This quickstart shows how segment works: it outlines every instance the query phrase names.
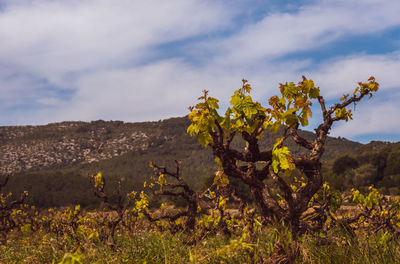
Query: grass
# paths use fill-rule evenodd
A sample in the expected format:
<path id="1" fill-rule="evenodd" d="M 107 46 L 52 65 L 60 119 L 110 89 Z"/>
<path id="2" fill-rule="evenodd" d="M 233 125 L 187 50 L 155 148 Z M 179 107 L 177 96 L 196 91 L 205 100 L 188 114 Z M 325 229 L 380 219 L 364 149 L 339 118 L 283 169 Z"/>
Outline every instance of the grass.
<path id="1" fill-rule="evenodd" d="M 73 253 L 80 258 L 81 263 L 138 263 L 142 264 L 177 263 L 262 263 L 267 260 L 271 253 L 271 247 L 272 237 L 266 229 L 255 238 L 251 248 L 240 247 L 234 247 L 232 241 L 240 239 L 236 237 L 228 237 L 221 235 L 211 235 L 195 244 L 188 244 L 187 235 L 180 233 L 173 235 L 169 233 L 163 233 L 152 231 L 131 233 L 125 232 L 119 232 L 116 236 L 116 245 L 115 250 L 95 239 L 85 241 L 77 251 L 76 245 L 66 237 L 58 237 L 40 232 L 28 233 L 15 232 L 11 233 L 6 246 L 0 246 L 0 263 L 59 263 L 66 253 Z M 400 244 L 398 240 L 385 237 L 382 233 L 369 235 L 364 233 L 360 233 L 353 237 L 339 230 L 333 230 L 326 234 L 304 235 L 299 242 L 300 253 L 295 263 L 308 263 L 312 264 L 323 263 L 372 263 L 400 263 Z"/>

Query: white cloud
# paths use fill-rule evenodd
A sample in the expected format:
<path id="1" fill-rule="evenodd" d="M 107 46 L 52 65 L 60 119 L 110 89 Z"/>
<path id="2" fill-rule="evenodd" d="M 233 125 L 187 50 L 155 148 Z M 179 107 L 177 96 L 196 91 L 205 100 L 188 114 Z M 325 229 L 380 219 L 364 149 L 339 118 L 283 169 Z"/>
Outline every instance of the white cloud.
<path id="1" fill-rule="evenodd" d="M 343 94 L 353 92 L 359 81 L 366 82 L 370 76 L 374 76 L 380 84 L 380 89 L 369 101 L 366 97 L 356 105 L 355 112 L 352 105 L 354 119 L 348 122 L 339 121 L 333 128 L 331 135 L 349 137 L 355 139 L 359 136 L 371 134 L 392 135 L 400 132 L 400 123 L 397 121 L 400 114 L 399 99 L 400 101 L 400 80 L 398 77 L 400 70 L 400 52 L 395 52 L 382 55 L 372 55 L 360 54 L 336 58 L 323 62 L 314 69 L 303 72 L 306 76 L 314 80 L 316 85 L 320 86 L 322 94 L 327 101 L 328 107 L 337 102 Z"/>
<path id="2" fill-rule="evenodd" d="M 152 120 L 174 116 L 182 116 L 188 113 L 187 107 L 196 103 L 196 98 L 201 95 L 203 89 L 210 90 L 210 95 L 221 100 L 221 112 L 225 109 L 234 90 L 240 87 L 242 77 L 248 78 L 255 89 L 253 95 L 266 103 L 269 96 L 277 92 L 278 83 L 287 79 L 289 75 L 297 79 L 296 71 L 303 63 L 276 66 L 272 67 L 267 65 L 261 70 L 255 71 L 245 70 L 239 67 L 222 68 L 209 65 L 202 67 L 196 66 L 186 63 L 182 60 L 172 59 L 147 65 L 109 71 L 96 72 L 82 76 L 77 81 L 77 91 L 69 102 L 61 102 L 56 109 L 44 109 L 38 118 L 45 117 L 50 121 L 109 119 L 115 120 L 138 121 Z M 44 123 L 39 118 L 35 122 Z"/>
<path id="3" fill-rule="evenodd" d="M 216 1 L 175 0 L 171 1 L 113 1 L 101 0 L 63 1 L 38 0 L 34 1 L 19 1 L 13 5 L 11 0 L 0 14 L 0 37 L 2 45 L 0 52 L 0 60 L 11 65 L 18 65 L 24 69 L 58 84 L 62 83 L 66 73 L 114 67 L 121 64 L 134 63 L 148 53 L 156 45 L 205 33 L 214 32 L 228 24 L 232 14 L 224 9 L 220 3 Z"/>
<path id="4" fill-rule="evenodd" d="M 45 98 L 40 98 L 36 100 L 37 102 L 38 103 L 45 106 L 57 106 L 59 104 L 63 102 L 61 101 L 57 98 L 53 97 L 43 97 Z"/>
<path id="5" fill-rule="evenodd" d="M 380 84 L 380 90 L 383 91 L 388 92 L 393 89 L 400 89 L 400 80 L 398 77 L 400 70 L 400 51 L 382 55 L 372 55 L 360 54 L 336 58 L 326 61 L 316 69 L 312 70 L 308 73 L 312 78 L 321 88 L 322 93 L 328 98 L 336 98 L 341 97 L 344 93 L 348 93 L 353 91 L 359 81 L 365 82 L 370 76 L 374 76 Z"/>
<path id="6" fill-rule="evenodd" d="M 341 136 L 352 137 L 354 138 L 361 135 L 372 134 L 391 135 L 400 134 L 400 125 L 398 121 L 400 114 L 400 108 L 397 103 L 400 98 L 398 95 L 396 99 L 385 102 L 376 102 L 372 97 L 371 102 L 365 102 L 357 107 L 354 113 L 354 119 L 347 122 L 341 122 L 333 129 L 332 134 L 334 136 Z"/>
<path id="7" fill-rule="evenodd" d="M 216 76 L 219 73 L 199 68 L 195 68 L 179 60 L 169 60 L 146 66 L 102 72 L 98 72 L 82 77 L 78 82 L 78 91 L 70 104 L 65 107 L 58 115 L 66 119 L 72 119 L 78 117 L 85 120 L 91 120 L 100 118 L 107 119 L 119 119 L 135 121 L 141 121 L 154 119 L 186 114 L 188 106 L 192 104 L 203 89 L 212 89 L 218 86 L 220 94 L 235 83 L 241 82 L 225 75 Z"/>
<path id="8" fill-rule="evenodd" d="M 268 15 L 263 19 L 257 23 L 246 26 L 242 31 L 219 43 L 219 58 L 218 62 L 224 64 L 253 62 L 259 60 L 271 60 L 295 52 L 309 50 L 319 47 L 339 38 L 351 35 L 355 36 L 365 34 L 372 34 L 382 30 L 387 29 L 400 24 L 400 18 L 397 12 L 400 8 L 400 2 L 396 0 L 388 1 L 384 4 L 380 1 L 330 1 L 317 1 L 312 5 L 307 5 L 299 9 L 299 11 L 294 13 L 273 13 Z"/>
<path id="9" fill-rule="evenodd" d="M 0 108 L 6 108 L 13 107 L 16 105 L 20 105 L 26 102 L 31 100 L 34 96 L 34 91 L 39 87 L 38 80 L 31 75 L 23 72 L 16 72 L 8 67 L 0 66 Z"/>

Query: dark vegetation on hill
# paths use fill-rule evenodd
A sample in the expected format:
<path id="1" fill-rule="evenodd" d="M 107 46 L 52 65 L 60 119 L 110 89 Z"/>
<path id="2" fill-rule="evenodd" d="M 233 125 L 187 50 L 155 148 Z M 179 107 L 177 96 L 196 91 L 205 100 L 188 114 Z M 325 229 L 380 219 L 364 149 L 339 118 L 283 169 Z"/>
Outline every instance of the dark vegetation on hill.
<path id="1" fill-rule="evenodd" d="M 362 146 L 351 154 L 342 155 L 328 163 L 325 168 L 325 178 L 336 188 L 342 190 L 353 188 L 353 187 L 362 190 L 366 190 L 369 186 L 373 185 L 378 188 L 382 192 L 387 194 L 396 195 L 400 195 L 400 142 L 398 143 L 376 142 L 376 141 Z"/>
<path id="2" fill-rule="evenodd" d="M 182 160 L 182 176 L 197 190 L 204 188 L 205 183 L 217 169 L 211 152 L 200 145 L 195 139 L 185 133 L 190 121 L 186 117 L 154 122 L 126 123 L 120 121 L 66 122 L 41 126 L 9 127 L 0 127 L 0 174 L 13 173 L 6 190 L 17 194 L 27 189 L 33 203 L 41 207 L 62 206 L 79 203 L 83 206 L 95 206 L 99 201 L 93 196 L 87 176 L 101 171 L 109 180 L 107 186 L 110 190 L 115 189 L 117 180 L 124 177 L 126 190 L 142 190 L 144 181 L 153 173 L 148 164 L 153 160 L 158 163 L 173 166 L 174 159 Z M 392 144 L 377 142 L 364 145 L 341 138 L 328 138 L 325 153 L 323 157 L 325 176 L 335 187 L 342 190 L 355 186 L 363 187 L 375 184 L 386 192 L 396 193 L 400 184 L 400 144 Z M 264 148 L 270 148 L 280 133 L 265 135 L 260 145 Z M 287 143 L 294 154 L 299 153 L 300 148 L 288 141 Z M 302 131 L 302 136 L 308 139 L 314 137 L 311 132 Z M 244 148 L 237 142 L 233 142 L 235 148 Z"/>

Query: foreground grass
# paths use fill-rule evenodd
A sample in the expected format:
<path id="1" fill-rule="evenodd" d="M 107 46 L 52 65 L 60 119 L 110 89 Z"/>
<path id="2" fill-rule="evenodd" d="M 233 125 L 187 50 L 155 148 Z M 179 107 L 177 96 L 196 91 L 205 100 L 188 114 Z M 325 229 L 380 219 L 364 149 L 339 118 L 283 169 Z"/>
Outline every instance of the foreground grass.
<path id="1" fill-rule="evenodd" d="M 360 263 L 367 264 L 400 263 L 400 245 L 399 240 L 391 239 L 380 233 L 367 236 L 366 234 L 359 234 L 356 238 L 348 235 L 349 234 L 337 233 L 335 237 L 319 238 L 307 236 L 303 238 L 300 257 L 297 263 L 338 263 Z"/>
<path id="2" fill-rule="evenodd" d="M 8 244 L 0 247 L 0 263 L 59 263 L 66 253 L 72 253 L 79 258 L 82 263 L 138 263 L 142 264 L 175 263 L 268 263 L 273 246 L 272 236 L 267 231 L 257 236 L 251 246 L 238 246 L 233 242 L 239 239 L 234 237 L 229 238 L 221 235 L 211 235 L 194 244 L 188 242 L 187 236 L 182 233 L 172 235 L 168 233 L 150 232 L 140 232 L 133 234 L 124 233 L 116 235 L 116 246 L 114 250 L 96 239 L 84 242 L 79 248 L 67 238 L 62 238 L 52 235 L 37 232 L 33 233 L 13 233 L 9 238 Z M 306 235 L 300 241 L 300 254 L 295 263 L 400 263 L 400 242 L 380 233 L 371 235 L 361 234 L 357 236 L 351 236 L 342 232 L 334 231 L 328 234 Z"/>

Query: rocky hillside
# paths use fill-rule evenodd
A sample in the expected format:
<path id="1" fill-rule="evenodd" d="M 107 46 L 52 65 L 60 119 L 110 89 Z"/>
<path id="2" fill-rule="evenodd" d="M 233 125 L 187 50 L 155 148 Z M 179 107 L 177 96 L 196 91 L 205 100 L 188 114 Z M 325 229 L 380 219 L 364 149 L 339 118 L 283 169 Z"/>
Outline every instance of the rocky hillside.
<path id="1" fill-rule="evenodd" d="M 189 139 L 185 132 L 189 123 L 186 118 L 174 118 L 156 122 L 126 123 L 119 121 L 94 121 L 89 123 L 85 122 L 69 122 L 55 123 L 42 126 L 16 126 L 0 127 L 0 174 L 4 174 L 28 171 L 37 171 L 52 168 L 61 168 L 75 164 L 84 163 L 90 163 L 113 158 L 131 151 L 146 150 L 159 147 L 167 142 L 176 141 L 176 149 L 182 148 L 179 143 L 184 136 L 191 144 L 197 144 L 195 140 Z M 349 152 L 362 145 L 361 144 L 343 139 L 330 138 L 327 143 L 326 157 L 330 158 L 340 153 Z M 264 145 L 272 145 L 276 136 L 264 138 Z M 304 132 L 304 136 L 311 139 L 312 133 Z"/>
<path id="2" fill-rule="evenodd" d="M 146 150 L 159 147 L 169 141 L 174 141 L 177 149 L 183 148 L 181 142 L 183 136 L 192 144 L 197 144 L 195 140 L 189 139 L 185 132 L 189 123 L 186 118 L 175 118 L 158 122 L 126 123 L 119 121 L 94 121 L 89 123 L 83 122 L 69 122 L 55 123 L 42 126 L 18 126 L 0 127 L 0 174 L 5 174 L 28 171 L 38 171 L 51 168 L 62 168 L 75 164 L 96 162 L 122 155 L 130 151 Z M 342 139 L 330 138 L 327 144 L 326 158 L 330 158 L 340 153 L 350 152 L 362 144 Z M 263 142 L 265 146 L 270 145 L 274 142 L 275 135 L 271 137 L 265 137 Z M 312 138 L 312 133 L 304 132 L 304 137 Z M 301 150 L 295 148 L 294 152 Z"/>
<path id="3" fill-rule="evenodd" d="M 103 121 L 95 121 L 90 123 L 80 122 L 66 122 L 50 124 L 42 126 L 18 126 L 0 127 L 0 174 L 5 174 L 26 171 L 35 171 L 50 168 L 58 168 L 80 163 L 89 163 L 112 158 L 128 152 L 128 151 L 145 150 L 154 142 L 155 133 L 145 128 L 141 129 L 141 124 L 128 124 L 118 121 L 105 122 Z M 170 140 L 175 136 L 171 135 Z M 162 139 L 167 140 L 168 136 Z"/>

